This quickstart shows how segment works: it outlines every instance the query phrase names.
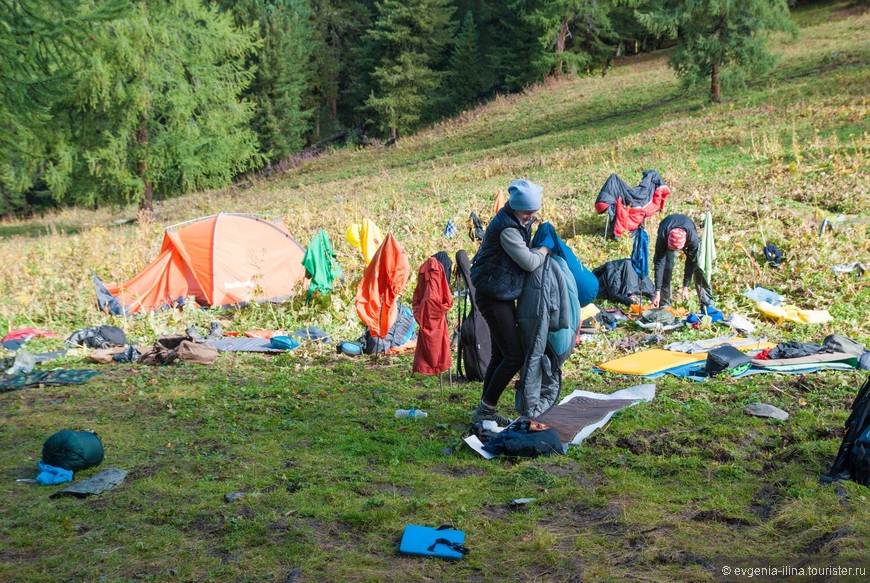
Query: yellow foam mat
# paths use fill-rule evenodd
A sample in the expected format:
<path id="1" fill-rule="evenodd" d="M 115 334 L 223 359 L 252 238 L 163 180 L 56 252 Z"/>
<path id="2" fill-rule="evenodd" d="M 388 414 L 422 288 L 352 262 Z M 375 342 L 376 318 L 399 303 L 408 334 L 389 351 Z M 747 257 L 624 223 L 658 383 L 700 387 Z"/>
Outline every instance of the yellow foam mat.
<path id="1" fill-rule="evenodd" d="M 599 368 L 603 370 L 622 374 L 641 375 L 653 374 L 679 366 L 706 360 L 707 352 L 690 354 L 661 349 L 652 349 L 635 353 L 600 364 Z M 748 346 L 737 347 L 744 351 L 763 349 L 776 346 L 774 342 L 761 342 Z"/>
<path id="2" fill-rule="evenodd" d="M 599 365 L 600 369 L 612 372 L 624 374 L 641 375 L 653 374 L 661 371 L 691 363 L 706 360 L 707 353 L 690 354 L 661 349 L 652 349 L 631 354 Z"/>

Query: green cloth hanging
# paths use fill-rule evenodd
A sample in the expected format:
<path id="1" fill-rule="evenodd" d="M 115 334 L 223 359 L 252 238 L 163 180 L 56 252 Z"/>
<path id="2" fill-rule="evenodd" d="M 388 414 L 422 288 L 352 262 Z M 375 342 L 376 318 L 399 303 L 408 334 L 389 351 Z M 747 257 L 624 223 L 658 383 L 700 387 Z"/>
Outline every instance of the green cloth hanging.
<path id="1" fill-rule="evenodd" d="M 308 247 L 302 260 L 302 264 L 311 280 L 308 290 L 308 299 L 317 291 L 326 294 L 332 291 L 333 282 L 341 276 L 343 272 L 338 264 L 328 236 L 324 230 L 320 229 L 315 235 Z"/>
<path id="2" fill-rule="evenodd" d="M 715 262 L 717 255 L 714 241 L 712 216 L 710 212 L 706 212 L 703 216 L 703 224 L 698 255 L 698 266 L 704 274 L 708 283 L 710 283 L 713 270 L 713 263 Z"/>

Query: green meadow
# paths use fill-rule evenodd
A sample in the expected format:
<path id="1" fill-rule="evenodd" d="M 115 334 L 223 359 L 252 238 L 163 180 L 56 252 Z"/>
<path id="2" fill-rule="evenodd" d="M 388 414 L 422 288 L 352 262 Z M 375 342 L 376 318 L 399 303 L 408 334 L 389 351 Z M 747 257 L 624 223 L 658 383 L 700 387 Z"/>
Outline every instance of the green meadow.
<path id="1" fill-rule="evenodd" d="M 626 409 L 563 457 L 483 460 L 461 441 L 482 385 L 411 374 L 412 354 L 350 357 L 336 354 L 335 344 L 363 333 L 353 302 L 364 265 L 362 254 L 344 240 L 348 225 L 368 217 L 395 236 L 408 253 L 413 272 L 436 251 L 476 250 L 464 227 L 470 211 L 490 219 L 494 197 L 516 177 L 527 178 L 545 187 L 542 213 L 589 268 L 630 254 L 631 239 L 608 241 L 592 201 L 611 172 L 634 186 L 645 168 L 657 169 L 672 189 L 665 213 L 713 214 L 718 258 L 712 282 L 720 310 L 747 316 L 769 341 L 814 341 L 836 332 L 870 346 L 870 275 L 833 272 L 831 265 L 860 261 L 870 267 L 870 15 L 836 2 L 795 11 L 801 34 L 771 38 L 780 62 L 770 75 L 724 92 L 722 104 L 710 105 L 706 87 L 684 89 L 667 65 L 667 50 L 618 61 L 605 77 L 564 78 L 499 98 L 387 147 L 337 148 L 274 177 L 246 179 L 229 188 L 158 202 L 153 217 L 139 217 L 134 208 L 67 209 L 36 218 L 0 221 L 0 331 L 39 326 L 60 336 L 30 341 L 30 351 L 57 350 L 72 331 L 101 323 L 121 326 L 133 342 L 149 347 L 157 336 L 219 321 L 225 330 L 323 328 L 332 338 L 276 356 L 225 353 L 211 366 L 96 365 L 80 348 L 41 366 L 100 370 L 85 384 L 21 389 L 0 394 L 0 581 L 32 581 L 715 581 L 734 568 L 788 567 L 793 580 L 867 581 L 870 564 L 870 490 L 853 482 L 820 484 L 843 438 L 843 422 L 867 371 L 824 371 L 799 375 L 765 374 L 696 382 L 662 376 L 654 400 Z M 345 276 L 331 295 L 306 303 L 304 292 L 286 302 L 226 310 L 187 308 L 135 318 L 110 317 L 96 311 L 90 270 L 106 281 L 126 281 L 156 257 L 165 226 L 225 210 L 283 219 L 303 246 L 322 228 L 332 240 Z M 62 428 L 97 430 L 106 449 L 102 466 L 76 474 L 77 481 L 112 466 L 129 471 L 122 485 L 95 497 L 48 499 L 57 488 L 15 481 L 34 477 L 45 438 Z M 626 324 L 579 346 L 564 367 L 563 395 L 577 389 L 606 393 L 645 382 L 639 378 L 591 372 L 595 365 L 627 354 L 623 346 L 648 335 Z M 406 523 L 463 529 L 471 552 L 458 562 L 401 556 L 397 548 Z M 800 308 L 828 310 L 833 321 L 811 326 L 763 319 L 741 292 L 756 286 L 772 289 Z M 742 407 L 758 401 L 789 411 L 787 422 L 747 416 Z M 672 331 L 667 340 L 695 340 L 722 334 L 723 328 Z M 809 568 L 863 567 L 863 574 L 814 578 Z M 783 250 L 782 268 L 770 268 L 761 253 L 766 242 Z M 426 419 L 394 419 L 397 408 L 423 408 Z M 413 274 L 401 297 L 410 306 L 416 278 Z M 461 229 L 449 240 L 442 233 L 449 218 Z M 510 415 L 513 395 L 505 393 L 499 411 Z M 529 505 L 510 505 L 516 498 L 535 498 Z M 646 222 L 651 234 L 664 214 Z M 696 295 L 684 307 L 698 309 Z"/>

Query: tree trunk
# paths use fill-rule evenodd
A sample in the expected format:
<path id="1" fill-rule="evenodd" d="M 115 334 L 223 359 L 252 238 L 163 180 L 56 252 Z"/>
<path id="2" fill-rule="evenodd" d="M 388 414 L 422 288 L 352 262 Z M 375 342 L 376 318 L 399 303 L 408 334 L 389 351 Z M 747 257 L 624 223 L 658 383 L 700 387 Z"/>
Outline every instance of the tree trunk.
<path id="1" fill-rule="evenodd" d="M 711 89 L 710 98 L 712 103 L 720 103 L 720 86 L 719 71 L 720 63 L 717 61 L 712 64 L 711 73 Z"/>
<path id="2" fill-rule="evenodd" d="M 553 68 L 552 75 L 557 78 L 561 75 L 563 67 L 563 61 L 561 56 L 565 50 L 568 28 L 568 22 L 567 18 L 563 18 L 560 31 L 556 41 L 555 50 L 555 54 L 559 56 L 558 64 Z"/>
<path id="3" fill-rule="evenodd" d="M 139 146 L 139 160 L 137 166 L 137 174 L 143 182 L 144 189 L 143 194 L 143 198 L 140 202 L 139 208 L 144 211 L 153 212 L 153 192 L 152 185 L 147 173 L 147 160 L 145 152 L 148 142 L 148 131 L 147 122 L 148 118 L 147 111 L 141 115 L 139 128 L 137 134 L 137 142 Z"/>

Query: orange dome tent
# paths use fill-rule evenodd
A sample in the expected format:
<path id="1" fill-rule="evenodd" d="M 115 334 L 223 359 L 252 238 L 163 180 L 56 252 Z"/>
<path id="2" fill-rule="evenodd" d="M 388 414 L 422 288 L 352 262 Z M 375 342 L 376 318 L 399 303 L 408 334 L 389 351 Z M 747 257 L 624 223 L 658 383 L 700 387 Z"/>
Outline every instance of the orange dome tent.
<path id="1" fill-rule="evenodd" d="M 290 234 L 283 222 L 268 221 L 252 215 L 227 213 L 220 213 L 165 228 L 163 243 L 158 257 L 137 275 L 123 284 L 103 284 L 95 277 L 99 308 L 116 314 L 154 311 L 182 303 L 192 295 L 200 305 L 223 306 L 262 300 L 277 300 L 291 295 L 293 288 L 305 277 L 305 270 L 301 263 L 305 250 Z"/>

